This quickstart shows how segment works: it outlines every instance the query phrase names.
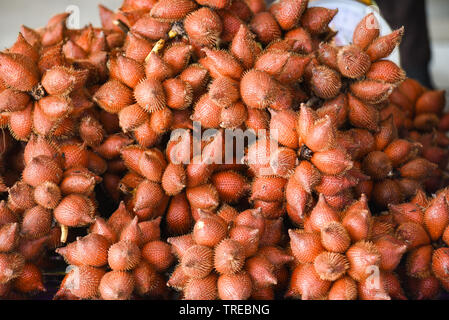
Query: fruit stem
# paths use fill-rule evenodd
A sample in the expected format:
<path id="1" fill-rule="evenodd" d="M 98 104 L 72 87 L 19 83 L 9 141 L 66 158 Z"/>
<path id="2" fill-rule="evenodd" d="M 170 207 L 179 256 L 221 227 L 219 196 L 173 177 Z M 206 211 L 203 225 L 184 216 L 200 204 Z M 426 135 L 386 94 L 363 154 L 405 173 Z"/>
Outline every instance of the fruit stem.
<path id="1" fill-rule="evenodd" d="M 119 27 L 124 33 L 128 33 L 130 30 L 130 29 L 124 22 L 119 19 L 113 21 L 113 24 Z"/>
<path id="2" fill-rule="evenodd" d="M 151 51 L 145 59 L 145 62 L 148 62 L 150 58 L 151 54 L 156 53 L 156 54 L 160 52 L 164 47 L 165 45 L 165 40 L 163 39 L 159 39 L 153 47 Z"/>
<path id="3" fill-rule="evenodd" d="M 157 41 L 152 50 L 152 52 L 158 53 L 163 49 L 165 45 L 165 40 L 163 39 L 161 39 Z"/>
<path id="4" fill-rule="evenodd" d="M 62 243 L 66 243 L 67 242 L 68 234 L 68 227 L 64 225 L 60 225 L 61 231 L 61 235 L 60 240 Z"/>
<path id="5" fill-rule="evenodd" d="M 178 34 L 178 32 L 172 29 L 172 30 L 169 31 L 168 36 L 171 40 L 172 39 L 175 38 Z"/>

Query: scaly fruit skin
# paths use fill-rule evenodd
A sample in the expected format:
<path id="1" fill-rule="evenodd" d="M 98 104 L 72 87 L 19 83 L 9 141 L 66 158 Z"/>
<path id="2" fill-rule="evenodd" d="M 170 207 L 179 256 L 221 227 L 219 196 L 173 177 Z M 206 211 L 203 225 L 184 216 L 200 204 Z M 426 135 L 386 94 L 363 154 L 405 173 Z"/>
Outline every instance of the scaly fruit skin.
<path id="1" fill-rule="evenodd" d="M 429 90 L 415 80 L 408 78 L 394 91 L 389 100 L 396 107 L 387 109 L 381 116 L 384 117 L 394 114 L 396 125 L 400 131 L 404 133 L 403 137 L 417 142 L 422 145 L 422 156 L 439 167 L 432 170 L 431 176 L 425 181 L 425 187 L 428 192 L 434 193 L 438 190 L 445 187 L 445 182 L 441 179 L 437 178 L 446 167 L 449 160 L 449 156 L 446 149 L 449 143 L 446 137 L 449 128 L 447 124 L 448 115 L 444 113 L 445 102 L 445 92 L 441 90 Z"/>
<path id="2" fill-rule="evenodd" d="M 396 286 L 394 291 L 389 285 L 390 281 L 398 282 L 397 276 L 392 273 L 400 263 L 401 259 L 407 248 L 406 243 L 391 235 L 391 231 L 396 225 L 391 214 L 381 217 L 373 216 L 370 211 L 366 197 L 362 196 L 360 200 L 354 202 L 341 212 L 333 211 L 321 198 L 312 211 L 305 219 L 303 228 L 295 230 L 289 230 L 290 240 L 290 245 L 295 261 L 296 268 L 293 272 L 287 297 L 307 299 L 334 299 L 338 300 L 373 299 L 401 299 L 405 298 L 401 287 Z M 366 291 L 365 283 L 372 275 L 372 271 L 380 276 L 379 288 L 375 288 L 376 292 Z"/>
<path id="3" fill-rule="evenodd" d="M 249 299 L 260 286 L 269 290 L 281 290 L 286 288 L 278 282 L 276 273 L 294 258 L 278 247 L 280 239 L 271 239 L 269 233 L 276 232 L 261 214 L 261 210 L 252 209 L 241 212 L 235 211 L 233 216 L 226 220 L 219 216 L 224 216 L 224 210 L 229 211 L 234 209 L 229 206 L 220 210 L 218 215 L 214 213 L 202 213 L 196 222 L 192 234 L 169 238 L 168 241 L 172 246 L 179 259 L 179 264 L 169 280 L 168 285 L 184 294 L 185 299 L 203 299 L 205 293 L 194 292 L 192 287 L 194 284 L 205 285 L 204 289 L 208 292 L 218 287 L 218 297 L 212 295 L 208 298 L 231 299 Z M 240 279 L 245 282 L 234 281 L 234 279 Z M 183 280 L 179 278 L 184 273 Z M 265 246 L 260 245 L 265 241 Z"/>
<path id="4" fill-rule="evenodd" d="M 438 177 L 447 165 L 449 140 L 443 134 L 449 130 L 443 91 L 429 91 L 405 76 L 402 69 L 386 59 L 401 41 L 403 28 L 381 37 L 375 15 L 367 15 L 355 29 L 352 45 L 337 47 L 331 43 L 335 33 L 328 25 L 339 11 L 307 6 L 308 0 L 281 0 L 267 8 L 262 0 L 160 0 L 126 0 L 116 13 L 100 6 L 102 28 L 68 29 L 66 12 L 52 18 L 45 28 L 35 31 L 24 26 L 14 46 L 0 54 L 0 127 L 10 129 L 2 134 L 0 169 L 0 192 L 8 192 L 8 200 L 0 205 L 0 232 L 1 272 L 0 297 L 12 290 L 24 294 L 43 289 L 39 270 L 46 248 L 54 249 L 68 240 L 73 242 L 57 250 L 73 268 L 63 280 L 56 299 L 94 299 L 173 298 L 167 287 L 181 291 L 185 299 L 267 299 L 285 293 L 290 280 L 287 296 L 308 299 L 405 299 L 396 271 L 406 248 L 409 252 L 404 266 L 420 298 L 432 296 L 436 281 L 447 287 L 447 249 L 438 247 L 449 238 L 446 196 L 439 196 L 428 204 L 421 190 L 436 191 L 443 181 Z M 254 129 L 256 140 L 240 155 L 223 164 L 227 129 Z M 202 158 L 195 151 L 196 120 L 206 129 L 215 129 L 215 136 L 201 142 Z M 107 221 L 99 217 L 107 211 L 103 197 L 94 193 L 100 190 L 118 208 Z M 86 237 L 72 239 L 72 228 L 90 228 Z M 370 272 L 378 270 L 379 287 L 370 287 Z M 179 263 L 166 283 L 165 277 L 177 257 Z M 286 229 L 292 223 L 302 229 L 289 231 L 289 248 Z M 374 215 L 388 208 L 391 214 Z M 400 205 L 416 195 L 413 203 Z"/>
<path id="5" fill-rule="evenodd" d="M 160 240 L 160 218 L 139 223 L 138 217 L 127 211 L 123 202 L 107 221 L 100 218 L 90 227 L 90 234 L 56 251 L 63 256 L 73 269 L 94 266 L 94 271 L 103 273 L 97 282 L 92 283 L 90 290 L 94 297 L 107 300 L 111 299 L 115 300 L 119 299 L 128 300 L 132 298 L 135 293 L 141 296 L 160 298 L 166 295 L 165 289 L 160 293 L 155 283 L 162 277 L 162 273 L 167 270 L 173 264 L 173 256 L 169 244 Z M 62 299 L 72 295 L 82 299 L 86 298 L 83 294 L 63 282 L 56 297 Z M 110 267 L 113 271 L 107 273 L 103 271 Z"/>
<path id="6" fill-rule="evenodd" d="M 2 152 L 6 160 L 2 159 L 1 176 L 6 173 L 3 167 L 11 169 L 11 173 L 7 173 L 5 182 L 9 188 L 1 192 L 8 192 L 7 201 L 1 205 L 3 211 L 1 225 L 2 234 L 1 247 L 13 258 L 5 270 L 13 270 L 10 280 L 1 282 L 11 287 L 11 293 L 30 294 L 44 290 L 40 268 L 48 268 L 48 263 L 45 252 L 53 250 L 67 240 L 67 227 L 86 226 L 94 222 L 96 208 L 94 188 L 101 181 L 107 165 L 103 158 L 93 153 L 93 148 L 102 144 L 106 134 L 104 122 L 93 100 L 114 113 L 133 101 L 132 90 L 118 82 L 109 82 L 107 67 L 109 51 L 123 45 L 124 35 L 118 30 L 106 30 L 90 26 L 77 30 L 69 30 L 66 25 L 69 14 L 64 13 L 55 16 L 38 32 L 23 26 L 17 40 L 7 53 L 1 52 L 1 68 L 5 74 L 1 76 L 2 113 L 9 112 L 8 122 L 1 125 L 9 128 L 10 135 L 4 137 L 5 148 Z M 14 231 L 11 224 L 14 217 L 23 215 L 24 219 Z M 25 143 L 18 148 L 7 142 L 10 136 Z M 93 260 L 95 256 L 90 256 L 90 264 L 102 264 Z M 117 127 L 106 133 L 117 133 Z M 79 292 L 89 297 L 91 292 Z M 114 121 L 108 121 L 111 129 Z M 16 274 L 22 267 L 22 274 Z M 9 89 L 3 88 L 4 83 Z"/>
<path id="7" fill-rule="evenodd" d="M 406 272 L 407 280 L 411 288 L 416 288 L 417 291 L 413 293 L 414 297 L 418 299 L 426 299 L 435 297 L 438 293 L 440 287 L 447 289 L 447 268 L 448 258 L 447 245 L 449 232 L 448 231 L 449 222 L 448 189 L 444 189 L 432 198 L 427 199 L 424 193 L 414 198 L 411 202 L 398 205 L 391 205 L 390 210 L 398 224 L 396 232 L 397 236 L 405 242 L 407 246 L 406 263 Z M 426 291 L 427 286 L 433 290 Z M 429 285 L 424 284 L 429 281 Z"/>

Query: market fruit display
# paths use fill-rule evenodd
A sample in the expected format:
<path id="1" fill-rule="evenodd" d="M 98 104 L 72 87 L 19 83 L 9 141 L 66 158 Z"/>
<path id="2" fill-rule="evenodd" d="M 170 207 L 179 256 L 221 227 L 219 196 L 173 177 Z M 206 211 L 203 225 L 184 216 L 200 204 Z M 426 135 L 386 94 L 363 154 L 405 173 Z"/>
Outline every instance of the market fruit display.
<path id="1" fill-rule="evenodd" d="M 32 299 L 46 291 L 48 298 L 69 300 L 90 299 L 115 300 L 145 299 L 230 300 L 260 299 L 349 300 L 433 299 L 449 287 L 449 182 L 446 171 L 449 160 L 449 114 L 445 112 L 445 91 L 427 89 L 387 58 L 401 43 L 404 27 L 383 36 L 374 14 L 369 14 L 356 26 L 351 44 L 339 47 L 332 41 L 336 33 L 329 25 L 339 10 L 308 6 L 308 0 L 280 0 L 268 7 L 263 0 L 125 0 L 117 12 L 99 5 L 102 27 L 67 28 L 68 13 L 56 15 L 42 28 L 36 30 L 23 26 L 14 45 L 0 53 L 0 150 L 0 298 L 5 299 Z M 240 145 L 238 133 L 249 139 Z M 227 139 L 231 131 L 237 139 Z"/>

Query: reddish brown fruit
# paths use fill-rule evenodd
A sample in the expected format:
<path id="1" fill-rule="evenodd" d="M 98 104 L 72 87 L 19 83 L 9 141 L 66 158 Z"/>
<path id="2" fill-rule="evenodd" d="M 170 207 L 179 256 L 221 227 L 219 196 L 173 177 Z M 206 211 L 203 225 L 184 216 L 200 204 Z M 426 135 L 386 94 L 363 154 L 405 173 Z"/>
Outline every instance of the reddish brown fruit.
<path id="1" fill-rule="evenodd" d="M 71 194 L 62 199 L 58 206 L 53 211 L 55 218 L 60 224 L 71 227 L 78 227 L 83 226 L 94 223 L 94 219 L 93 219 L 95 208 L 91 200 L 85 196 L 76 194 Z"/>
<path id="2" fill-rule="evenodd" d="M 153 241 L 149 242 L 143 247 L 142 252 L 142 257 L 152 266 L 157 270 L 161 272 L 167 270 L 173 262 L 174 258 L 171 252 L 171 247 L 164 242 L 157 240 L 159 241 Z"/>
<path id="3" fill-rule="evenodd" d="M 363 279 L 365 280 L 360 281 L 358 287 L 358 291 L 360 299 L 365 300 L 391 300 L 391 298 L 387 291 L 383 282 L 380 278 L 374 286 L 372 283 L 373 282 L 368 279 Z"/>
<path id="4" fill-rule="evenodd" d="M 328 297 L 329 300 L 353 300 L 357 299 L 357 284 L 350 276 L 346 276 L 334 282 L 329 292 Z"/>
<path id="5" fill-rule="evenodd" d="M 445 95 L 445 91 L 442 90 L 438 91 L 429 91 L 422 94 L 419 98 L 416 103 L 416 107 L 415 108 L 416 114 L 429 113 L 441 114 L 445 106 L 446 102 Z"/>
<path id="6" fill-rule="evenodd" d="M 372 217 L 370 212 L 367 206 L 367 199 L 363 195 L 360 201 L 356 202 L 346 211 L 341 224 L 345 227 L 353 241 L 360 241 L 368 239 L 371 233 L 372 225 Z"/>
<path id="7" fill-rule="evenodd" d="M 192 234 L 186 234 L 186 235 L 175 237 L 168 238 L 167 241 L 172 247 L 172 251 L 179 259 L 183 259 L 182 258 L 185 253 L 190 247 L 195 245 Z"/>
<path id="8" fill-rule="evenodd" d="M 284 193 L 285 183 L 286 185 L 286 179 L 278 177 L 257 177 L 253 182 L 251 187 L 252 191 L 251 200 L 260 200 L 269 202 L 273 202 L 283 197 Z"/>
<path id="9" fill-rule="evenodd" d="M 68 264 L 80 266 L 85 265 L 96 267 L 100 267 L 106 265 L 108 260 L 108 255 L 109 241 L 101 235 L 93 233 L 82 238 L 78 238 L 75 242 L 69 244 L 65 247 L 57 249 L 56 252 L 64 257 Z"/>
<path id="10" fill-rule="evenodd" d="M 120 241 L 111 246 L 108 251 L 108 263 L 110 267 L 114 270 L 119 271 L 131 270 L 135 268 L 139 263 L 141 259 L 141 254 L 140 250 L 136 244 L 132 242 L 126 241 Z"/>
<path id="11" fill-rule="evenodd" d="M 8 127 L 11 134 L 15 139 L 22 141 L 27 141 L 31 134 L 32 133 L 33 125 L 36 126 L 36 123 L 33 124 L 32 109 L 33 105 L 31 101 L 24 110 L 13 112 L 9 114 L 9 122 Z"/>
<path id="12" fill-rule="evenodd" d="M 341 72 L 343 76 L 354 79 L 357 79 L 363 76 L 370 70 L 371 64 L 370 57 L 363 51 L 354 45 L 355 46 L 347 46 L 342 48 L 339 52 L 337 58 L 337 62 L 339 71 Z"/>
<path id="13" fill-rule="evenodd" d="M 145 180 L 139 184 L 135 191 L 134 198 L 135 198 L 134 211 L 137 212 L 137 211 L 149 208 L 155 208 L 160 202 L 164 198 L 164 193 L 161 186 L 157 183 L 147 180 Z"/>
<path id="14" fill-rule="evenodd" d="M 218 193 L 216 189 L 213 185 L 209 184 L 205 184 L 197 187 L 187 188 L 186 190 L 186 194 L 190 204 L 193 207 L 205 210 L 213 210 L 217 208 L 219 204 L 219 197 Z"/>
<path id="15" fill-rule="evenodd" d="M 153 41 L 167 38 L 169 32 L 172 24 L 154 18 L 149 15 L 145 15 L 134 23 L 131 28 L 132 32 L 144 37 L 149 40 L 153 40 Z"/>
<path id="16" fill-rule="evenodd" d="M 323 299 L 327 294 L 331 286 L 332 282 L 324 280 L 321 280 L 319 276 L 315 271 L 313 264 L 303 264 L 305 265 L 300 265 L 295 268 L 292 274 L 290 282 L 290 288 L 287 296 L 297 297 L 297 298 L 301 297 L 302 300 Z"/>
<path id="17" fill-rule="evenodd" d="M 324 99 L 330 99 L 336 97 L 340 93 L 341 85 L 341 79 L 338 73 L 331 69 L 325 66 L 320 66 L 312 68 L 312 76 L 311 83 L 312 89 L 317 96 Z"/>
<path id="18" fill-rule="evenodd" d="M 264 53 L 257 58 L 255 66 L 257 70 L 265 71 L 272 76 L 282 84 L 292 84 L 301 80 L 306 67 L 310 63 L 310 58 L 308 57 L 293 53 L 277 50 L 271 50 Z"/>
<path id="19" fill-rule="evenodd" d="M 363 50 L 367 49 L 372 43 L 376 39 L 379 37 L 380 31 L 380 27 L 376 17 L 373 13 L 367 15 L 361 20 L 357 26 L 354 31 L 353 38 L 353 43 Z"/>
<path id="20" fill-rule="evenodd" d="M 221 36 L 221 41 L 225 42 L 226 43 L 231 42 L 235 35 L 238 31 L 243 22 L 238 16 L 230 12 L 229 10 L 225 9 L 226 10 L 222 10 L 218 11 L 218 15 L 220 16 L 223 26 L 223 30 Z"/>
<path id="21" fill-rule="evenodd" d="M 260 54 L 261 50 L 254 39 L 254 35 L 249 31 L 248 27 L 242 24 L 233 39 L 231 45 L 230 50 L 233 55 L 239 60 L 242 65 L 246 70 L 252 68 L 256 60 L 256 57 Z"/>
<path id="22" fill-rule="evenodd" d="M 149 77 L 148 79 L 142 81 L 135 87 L 134 94 L 136 100 L 143 109 L 150 113 L 155 111 L 160 110 L 166 106 L 166 96 L 162 84 L 158 81 Z"/>
<path id="23" fill-rule="evenodd" d="M 437 168 L 437 165 L 432 163 L 425 159 L 421 158 L 416 158 L 418 159 L 413 160 L 402 166 L 399 170 L 403 178 L 408 178 L 420 181 L 422 181 L 429 177 L 431 172 Z"/>
<path id="24" fill-rule="evenodd" d="M 133 130 L 137 128 L 149 120 L 148 113 L 138 104 L 133 104 L 129 106 L 127 106 L 118 113 L 118 115 L 120 126 L 125 133 Z"/>
<path id="25" fill-rule="evenodd" d="M 25 294 L 38 291 L 45 292 L 46 289 L 43 283 L 43 277 L 41 272 L 37 266 L 31 263 L 26 263 L 19 277 L 14 280 L 14 289 L 20 292 Z"/>
<path id="26" fill-rule="evenodd" d="M 301 19 L 301 23 L 303 27 L 307 29 L 311 34 L 320 34 L 325 33 L 329 29 L 328 25 L 330 22 L 338 12 L 338 9 L 333 10 L 321 7 L 313 7 L 307 9 Z"/>
<path id="27" fill-rule="evenodd" d="M 353 164 L 346 152 L 341 149 L 335 149 L 327 151 L 314 153 L 311 159 L 311 161 L 319 171 L 320 171 L 324 174 L 335 175 L 341 174 L 352 168 Z"/>
<path id="28" fill-rule="evenodd" d="M 242 76 L 243 69 L 239 62 L 228 52 L 223 50 L 220 50 L 205 48 L 201 50 L 206 54 L 206 66 L 211 74 L 212 77 L 216 78 L 220 76 L 228 77 L 236 80 L 240 80 Z"/>
<path id="29" fill-rule="evenodd" d="M 406 243 L 408 249 L 413 249 L 423 245 L 427 245 L 430 243 L 430 239 L 427 233 L 421 225 L 411 222 L 405 222 L 400 225 L 396 230 L 396 234 L 398 238 Z"/>
<path id="30" fill-rule="evenodd" d="M 104 128 L 103 127 L 98 120 L 90 116 L 86 116 L 81 119 L 79 126 L 79 130 L 80 138 L 88 145 L 92 147 L 97 146 L 103 141 L 105 134 Z"/>
<path id="31" fill-rule="evenodd" d="M 449 252 L 448 248 L 442 248 L 435 250 L 432 257 L 432 270 L 435 276 L 440 279 L 447 281 L 449 274 Z"/>
<path id="32" fill-rule="evenodd" d="M 188 15 L 184 21 L 184 27 L 190 39 L 195 43 L 201 46 L 214 46 L 218 41 L 222 31 L 222 24 L 220 19 L 218 15 L 208 8 L 202 8 L 196 11 L 195 11 Z"/>
<path id="33" fill-rule="evenodd" d="M 392 92 L 394 88 L 392 84 L 374 81 L 372 80 L 364 80 L 353 83 L 350 87 L 351 92 L 358 98 L 363 101 L 367 103 L 376 104 L 386 101 Z"/>
<path id="34" fill-rule="evenodd" d="M 323 252 L 315 258 L 314 263 L 315 272 L 317 273 L 322 280 L 334 281 L 337 280 L 343 276 L 349 267 L 349 262 L 343 254 L 327 252 Z"/>
<path id="35" fill-rule="evenodd" d="M 287 41 L 288 47 L 290 47 L 296 51 L 307 54 L 311 53 L 313 49 L 313 45 L 311 36 L 309 32 L 303 28 L 299 27 L 290 31 L 286 33 L 285 38 Z M 269 47 L 272 49 L 276 42 Z M 277 44 L 285 44 L 285 42 L 280 42 Z"/>
<path id="36" fill-rule="evenodd" d="M 406 268 L 407 274 L 411 277 L 421 279 L 429 278 L 432 274 L 431 266 L 432 260 L 432 256 L 434 251 L 431 245 L 426 245 L 412 250 L 407 256 L 406 264 Z"/>
<path id="37" fill-rule="evenodd" d="M 271 105 L 276 94 L 273 90 L 276 86 L 276 82 L 270 75 L 266 73 L 261 71 L 252 70 L 244 74 L 241 80 L 240 87 L 240 93 L 243 100 L 248 107 L 258 109 L 265 109 Z"/>
<path id="38" fill-rule="evenodd" d="M 312 263 L 315 259 L 324 249 L 321 243 L 320 235 L 316 233 L 309 233 L 302 230 L 294 231 L 296 230 L 289 230 L 291 245 L 292 252 L 296 259 L 301 263 Z"/>
<path id="39" fill-rule="evenodd" d="M 0 68 L 2 75 L 2 79 L 5 84 L 12 88 L 16 90 L 23 91 L 32 91 L 34 87 L 38 84 L 39 78 L 39 73 L 33 61 L 27 57 L 19 54 L 12 53 L 8 53 L 0 52 Z"/>
<path id="40" fill-rule="evenodd" d="M 273 4 L 270 8 L 270 13 L 272 14 L 283 30 L 290 30 L 298 24 L 300 19 L 307 7 L 308 1 L 300 0 L 284 0 Z"/>
<path id="41" fill-rule="evenodd" d="M 214 248 L 218 244 L 225 238 L 227 231 L 227 226 L 224 220 L 214 215 L 200 214 L 200 217 L 195 224 L 193 231 L 193 238 L 197 244 Z"/>
<path id="42" fill-rule="evenodd" d="M 162 186 L 167 195 L 173 196 L 178 194 L 185 188 L 186 184 L 186 174 L 185 167 L 181 164 L 174 164 L 170 163 L 166 168 L 163 174 L 162 179 Z"/>
<path id="43" fill-rule="evenodd" d="M 174 76 L 174 72 L 171 66 L 161 57 L 156 53 L 152 51 L 146 59 L 145 69 L 145 73 L 148 78 L 152 78 L 162 82 L 163 81 Z"/>
<path id="44" fill-rule="evenodd" d="M 197 279 L 201 279 L 207 277 L 213 268 L 213 251 L 209 248 L 204 246 L 194 245 L 187 250 L 182 257 L 181 262 L 182 268 L 184 273 L 192 278 Z"/>
<path id="45" fill-rule="evenodd" d="M 151 8 L 150 15 L 155 18 L 171 21 L 181 20 L 187 16 L 190 12 L 196 9 L 197 5 L 195 1 L 189 0 L 183 0 L 175 2 L 172 0 L 162 0 L 164 1 L 159 1 Z"/>
<path id="46" fill-rule="evenodd" d="M 223 171 L 212 175 L 211 180 L 212 183 L 215 187 L 221 200 L 227 202 L 231 203 L 238 202 L 244 195 L 248 191 L 249 187 L 245 178 L 245 177 L 238 173 L 233 171 Z"/>
<path id="47" fill-rule="evenodd" d="M 93 99 L 102 108 L 108 112 L 117 114 L 125 107 L 133 103 L 133 95 L 131 90 L 119 81 L 115 80 L 111 80 L 103 85 L 95 94 Z"/>
<path id="48" fill-rule="evenodd" d="M 248 257 L 252 256 L 258 251 L 260 236 L 260 230 L 244 226 L 234 226 L 229 232 L 229 237 L 234 240 L 241 244 L 245 251 L 245 256 Z"/>
<path id="49" fill-rule="evenodd" d="M 217 299 L 217 275 L 212 274 L 202 279 L 191 279 L 187 282 L 185 287 L 183 291 L 185 300 L 213 300 Z"/>
<path id="50" fill-rule="evenodd" d="M 362 165 L 364 172 L 365 172 L 374 179 L 379 180 L 383 180 L 392 175 L 393 168 L 389 158 L 385 153 L 379 151 L 375 151 L 368 154 L 365 158 Z"/>
<path id="51" fill-rule="evenodd" d="M 56 66 L 45 73 L 41 81 L 43 86 L 49 95 L 66 95 L 73 91 L 81 88 L 84 86 L 88 76 L 88 70 L 81 70 L 79 71 L 62 67 Z"/>
<path id="52" fill-rule="evenodd" d="M 397 167 L 406 162 L 410 159 L 415 157 L 419 153 L 419 149 L 418 145 L 414 144 L 409 141 L 401 139 L 396 139 L 385 148 L 384 152 L 390 159 L 394 167 Z"/>
<path id="53" fill-rule="evenodd" d="M 184 69 L 180 75 L 181 80 L 190 84 L 194 92 L 195 96 L 197 96 L 202 93 L 206 86 L 209 79 L 208 70 L 199 64 L 191 64 L 185 69 Z"/>
<path id="54" fill-rule="evenodd" d="M 378 110 L 374 107 L 361 101 L 353 96 L 354 95 L 349 94 L 348 97 L 349 115 L 349 119 L 352 125 L 359 128 L 368 130 L 377 132 L 379 128 L 379 124 L 380 116 Z"/>
<path id="55" fill-rule="evenodd" d="M 252 280 L 254 286 L 261 287 L 265 287 L 277 284 L 277 280 L 274 274 L 274 267 L 267 258 L 261 255 L 257 255 L 252 257 L 246 261 L 245 268 Z"/>
<path id="56" fill-rule="evenodd" d="M 100 235 L 107 239 L 110 245 L 116 242 L 117 242 L 117 236 L 114 230 L 107 224 L 105 220 L 100 217 L 95 218 L 95 223 L 91 226 L 89 231 L 92 233 Z"/>
<path id="57" fill-rule="evenodd" d="M 250 276 L 245 272 L 240 273 L 220 275 L 218 279 L 217 285 L 218 289 L 218 297 L 223 300 L 244 300 L 248 299 L 251 295 L 253 291 L 253 287 L 252 282 Z"/>
<path id="58" fill-rule="evenodd" d="M 139 160 L 139 168 L 138 172 L 142 173 L 142 176 L 150 181 L 160 183 L 162 179 L 162 175 L 166 165 L 165 159 L 161 152 L 157 149 L 151 149 L 144 152 L 141 156 Z"/>
<path id="59" fill-rule="evenodd" d="M 340 219 L 339 213 L 337 212 L 328 205 L 324 197 L 324 195 L 320 194 L 319 200 L 313 209 L 308 217 L 308 222 L 311 229 L 315 232 L 321 232 L 322 228 L 323 228 L 329 223 L 333 221 L 337 223 Z"/>
<path id="60" fill-rule="evenodd" d="M 144 236 L 142 231 L 138 222 L 138 217 L 136 216 L 128 225 L 124 227 L 120 234 L 119 240 L 122 241 L 127 241 L 136 243 L 139 247 L 144 243 Z"/>
<path id="61" fill-rule="evenodd" d="M 321 242 L 323 247 L 327 250 L 332 252 L 343 253 L 348 249 L 351 243 L 351 239 L 349 235 L 344 226 L 340 223 L 335 221 L 327 224 L 321 229 Z"/>
<path id="62" fill-rule="evenodd" d="M 8 224 L 3 224 L 0 228 L 0 252 L 6 253 L 12 251 L 18 246 L 19 240 L 20 225 L 17 223 L 6 223 Z"/>
<path id="63" fill-rule="evenodd" d="M 280 28 L 278 24 L 272 15 L 268 12 L 260 12 L 255 15 L 251 21 L 249 26 L 251 30 L 255 33 L 257 38 L 262 44 L 266 45 L 273 41 L 273 40 L 277 39 L 281 36 L 281 32 Z"/>
<path id="64" fill-rule="evenodd" d="M 400 262 L 403 255 L 407 249 L 407 247 L 402 241 L 398 241 L 395 237 L 391 236 L 384 236 L 378 240 L 374 243 L 381 257 L 380 267 L 383 271 L 392 272 L 396 269 Z"/>
<path id="65" fill-rule="evenodd" d="M 132 274 L 122 271 L 110 271 L 103 276 L 99 285 L 99 290 L 102 300 L 130 300 L 131 296 L 134 289 L 134 279 Z"/>
<path id="66" fill-rule="evenodd" d="M 349 267 L 348 273 L 354 280 L 360 281 L 365 279 L 373 272 L 373 268 L 380 266 L 381 256 L 374 244 L 370 242 L 361 241 L 357 243 L 350 247 L 346 254 L 348 260 L 350 264 L 350 269 Z"/>
<path id="67" fill-rule="evenodd" d="M 35 206 L 35 203 L 33 197 L 33 191 L 32 187 L 27 184 L 23 182 L 19 181 L 12 186 L 9 190 L 8 203 L 9 208 L 7 207 L 5 202 L 2 202 L 2 212 L 7 220 L 12 219 L 15 209 L 24 210 L 29 209 Z M 12 211 L 9 209 L 11 207 Z"/>
<path id="68" fill-rule="evenodd" d="M 173 109 L 182 110 L 186 109 L 191 105 L 193 98 L 193 90 L 189 83 L 185 82 L 178 78 L 172 78 L 174 79 L 169 79 L 163 82 L 163 87 L 165 92 L 166 98 L 166 102 L 167 106 Z"/>
<path id="69" fill-rule="evenodd" d="M 431 276 L 424 279 L 409 278 L 408 283 L 409 289 L 412 294 L 413 298 L 417 300 L 422 300 L 433 299 L 439 294 L 440 286 L 440 282 L 435 276 Z"/>
<path id="70" fill-rule="evenodd" d="M 105 273 L 106 272 L 102 269 L 86 266 L 76 267 L 78 266 L 72 266 L 71 270 L 65 277 L 57 294 L 57 295 L 62 293 L 66 290 L 77 297 L 83 299 L 89 299 L 97 297 L 99 293 L 98 288 L 100 284 L 101 280 Z"/>
<path id="71" fill-rule="evenodd" d="M 217 271 L 221 274 L 227 275 L 239 273 L 242 268 L 244 264 L 245 260 L 245 254 L 244 249 L 241 244 L 234 240 L 230 239 L 225 239 L 218 244 L 214 251 L 214 266 Z"/>
<path id="72" fill-rule="evenodd" d="M 191 117 L 192 120 L 201 123 L 202 126 L 206 128 L 220 128 L 221 119 L 222 107 L 214 102 L 208 94 L 201 96 L 195 105 L 193 113 Z"/>
<path id="73" fill-rule="evenodd" d="M 187 233 L 191 228 L 193 220 L 192 217 L 189 204 L 185 195 L 185 193 L 181 193 L 172 197 L 172 198 L 165 217 L 168 231 L 172 234 L 178 235 Z"/>
<path id="74" fill-rule="evenodd" d="M 366 49 L 366 52 L 370 57 L 373 62 L 389 56 L 400 42 L 404 33 L 404 27 L 401 28 L 394 31 L 390 34 L 379 38 L 373 41 L 371 45 Z"/>
<path id="75" fill-rule="evenodd" d="M 157 281 L 157 274 L 155 270 L 147 263 L 145 261 L 141 261 L 137 267 L 131 272 L 134 278 L 134 287 L 139 295 L 148 295 L 151 291 L 155 289 Z"/>
<path id="76" fill-rule="evenodd" d="M 4 284 L 20 276 L 25 264 L 25 259 L 21 254 L 17 253 L 12 253 L 8 254 L 4 253 L 0 253 L 0 283 Z"/>
<path id="77" fill-rule="evenodd" d="M 449 207 L 444 193 L 440 193 L 430 204 L 428 208 L 425 210 L 423 222 L 426 229 L 432 241 L 436 241 L 442 236 L 444 231 L 449 223 Z"/>
<path id="78" fill-rule="evenodd" d="M 398 204 L 404 201 L 404 195 L 399 184 L 394 180 L 388 179 L 381 182 L 375 183 L 372 194 L 372 198 L 377 205 L 383 208 L 387 208 L 391 204 Z"/>
<path id="79" fill-rule="evenodd" d="M 21 234 L 25 237 L 29 239 L 38 239 L 46 235 L 50 232 L 52 221 L 52 215 L 50 211 L 40 206 L 36 206 L 30 209 L 29 209 L 24 212 L 21 227 Z"/>
<path id="80" fill-rule="evenodd" d="M 384 60 L 386 61 L 379 61 L 372 64 L 370 70 L 367 72 L 366 77 L 371 80 L 382 81 L 395 84 L 400 82 L 405 79 L 405 71 L 399 67 L 394 63 L 390 61 Z"/>
<path id="81" fill-rule="evenodd" d="M 0 93 L 0 112 L 12 112 L 21 111 L 26 108 L 30 101 L 30 96 L 23 92 L 18 91 L 11 89 L 6 89 Z"/>

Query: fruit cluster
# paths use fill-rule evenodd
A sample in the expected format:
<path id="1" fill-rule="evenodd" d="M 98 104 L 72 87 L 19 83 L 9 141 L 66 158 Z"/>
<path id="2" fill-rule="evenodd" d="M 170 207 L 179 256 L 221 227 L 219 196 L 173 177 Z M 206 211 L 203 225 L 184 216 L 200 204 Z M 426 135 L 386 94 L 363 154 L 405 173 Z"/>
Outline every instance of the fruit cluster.
<path id="1" fill-rule="evenodd" d="M 0 54 L 0 118 L 1 132 L 0 190 L 4 200 L 0 204 L 0 297 L 14 299 L 46 290 L 42 272 L 49 270 L 56 256 L 69 266 L 54 299 L 264 299 L 289 298 L 314 299 L 424 299 L 436 297 L 441 287 L 449 289 L 449 206 L 448 179 L 443 178 L 449 159 L 449 115 L 444 113 L 445 92 L 425 89 L 388 58 L 401 41 L 404 28 L 383 36 L 374 14 L 369 14 L 356 26 L 351 44 L 339 47 L 332 41 L 336 33 L 328 25 L 339 11 L 309 6 L 307 0 L 279 0 L 268 8 L 262 0 L 126 0 L 116 13 L 100 5 L 101 28 L 67 29 L 68 14 L 56 15 L 40 30 L 23 27 L 15 44 Z"/>

